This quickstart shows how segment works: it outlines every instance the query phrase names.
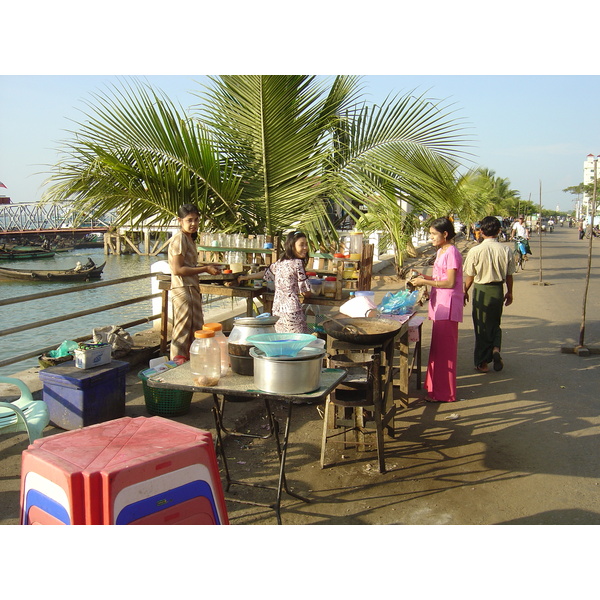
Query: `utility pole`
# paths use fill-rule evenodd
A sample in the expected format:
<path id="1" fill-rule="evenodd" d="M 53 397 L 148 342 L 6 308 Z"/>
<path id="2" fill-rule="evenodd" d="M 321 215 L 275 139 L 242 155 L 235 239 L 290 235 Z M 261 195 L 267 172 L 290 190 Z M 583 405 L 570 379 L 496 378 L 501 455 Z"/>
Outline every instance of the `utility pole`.
<path id="1" fill-rule="evenodd" d="M 587 299 L 591 269 L 592 255 L 592 245 L 594 237 L 593 233 L 595 210 L 596 212 L 597 188 L 597 175 L 598 155 L 594 159 L 594 181 L 592 203 L 590 214 L 591 233 L 589 241 L 588 261 L 582 311 L 582 319 L 580 328 L 579 343 L 578 347 L 576 350 L 579 355 L 589 355 L 589 350 L 584 345 L 585 324 Z"/>
<path id="2" fill-rule="evenodd" d="M 541 225 L 542 203 L 542 183 L 540 179 L 540 185 L 539 198 L 540 196 L 539 205 L 539 216 L 538 220 L 539 224 L 539 279 L 536 285 L 540 285 L 542 286 L 547 284 L 543 282 L 542 277 L 542 230 Z"/>

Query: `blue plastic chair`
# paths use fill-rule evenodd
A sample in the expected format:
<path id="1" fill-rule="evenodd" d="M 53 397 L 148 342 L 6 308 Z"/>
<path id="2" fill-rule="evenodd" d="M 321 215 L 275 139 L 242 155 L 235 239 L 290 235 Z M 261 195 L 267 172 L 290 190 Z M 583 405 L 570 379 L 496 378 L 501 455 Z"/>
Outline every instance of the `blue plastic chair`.
<path id="1" fill-rule="evenodd" d="M 26 431 L 29 437 L 29 442 L 32 443 L 43 436 L 43 430 L 49 423 L 49 414 L 47 405 L 43 400 L 39 401 L 34 400 L 30 391 L 24 382 L 16 378 L 0 376 L 0 383 L 10 384 L 20 389 L 21 395 L 19 399 L 12 402 L 6 402 L 0 401 L 0 434 L 21 431 Z"/>

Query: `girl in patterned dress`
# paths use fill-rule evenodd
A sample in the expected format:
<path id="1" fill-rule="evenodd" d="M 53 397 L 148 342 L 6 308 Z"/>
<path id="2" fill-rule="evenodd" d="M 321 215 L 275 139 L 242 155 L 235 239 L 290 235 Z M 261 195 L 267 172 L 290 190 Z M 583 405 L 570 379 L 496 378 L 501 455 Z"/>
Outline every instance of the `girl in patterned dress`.
<path id="1" fill-rule="evenodd" d="M 239 277 L 240 281 L 262 277 L 266 281 L 273 281 L 275 285 L 275 290 L 272 313 L 279 318 L 275 326 L 276 333 L 310 333 L 307 326 L 306 317 L 301 305 L 299 296 L 310 297 L 311 291 L 305 269 L 308 259 L 308 242 L 304 233 L 297 231 L 288 234 L 285 242 L 283 255 L 265 271 L 259 274 L 255 274 Z"/>
<path id="2" fill-rule="evenodd" d="M 171 360 L 179 355 L 189 360 L 189 350 L 194 338 L 195 331 L 201 330 L 204 323 L 203 316 L 202 297 L 200 292 L 198 274 L 203 273 L 209 273 L 213 275 L 220 273 L 220 269 L 213 265 L 197 266 L 198 254 L 195 242 L 199 223 L 199 210 L 194 204 L 186 204 L 179 207 L 178 216 L 181 229 L 171 240 L 168 251 L 168 260 L 171 272 L 171 291 L 173 322 L 170 349 Z"/>

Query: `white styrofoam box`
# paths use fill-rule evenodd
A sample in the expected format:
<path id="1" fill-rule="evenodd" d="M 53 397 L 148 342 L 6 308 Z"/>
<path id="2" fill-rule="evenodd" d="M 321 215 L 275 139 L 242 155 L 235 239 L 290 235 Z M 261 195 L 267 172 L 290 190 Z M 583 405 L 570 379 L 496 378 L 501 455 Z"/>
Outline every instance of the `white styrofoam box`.
<path id="1" fill-rule="evenodd" d="M 89 349 L 77 349 L 74 351 L 75 361 L 75 367 L 83 369 L 87 369 L 111 363 L 111 358 L 112 346 L 108 343 L 97 348 Z"/>

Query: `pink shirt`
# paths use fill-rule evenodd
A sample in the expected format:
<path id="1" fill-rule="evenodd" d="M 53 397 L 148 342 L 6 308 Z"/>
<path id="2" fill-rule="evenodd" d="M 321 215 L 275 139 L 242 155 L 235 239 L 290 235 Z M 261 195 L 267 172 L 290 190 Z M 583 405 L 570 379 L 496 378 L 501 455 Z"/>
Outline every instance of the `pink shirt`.
<path id="1" fill-rule="evenodd" d="M 454 287 L 450 289 L 438 288 L 431 287 L 428 316 L 432 320 L 448 320 L 462 322 L 463 318 L 463 302 L 464 298 L 463 283 L 462 256 L 458 250 L 454 245 L 450 245 L 446 251 L 438 250 L 435 262 L 433 266 L 433 276 L 434 280 L 447 280 L 448 269 L 456 269 L 456 279 Z"/>

